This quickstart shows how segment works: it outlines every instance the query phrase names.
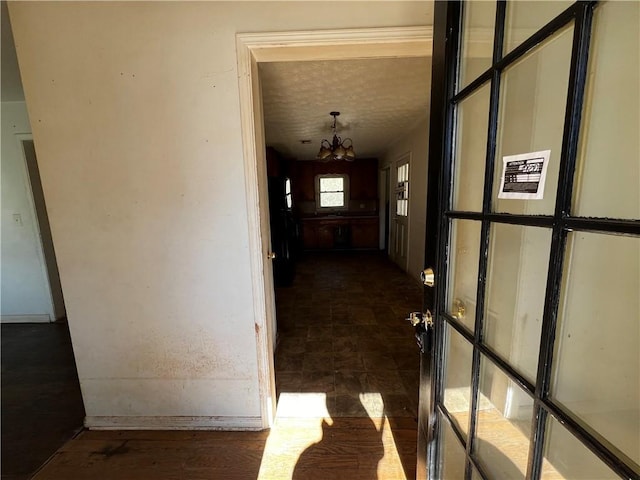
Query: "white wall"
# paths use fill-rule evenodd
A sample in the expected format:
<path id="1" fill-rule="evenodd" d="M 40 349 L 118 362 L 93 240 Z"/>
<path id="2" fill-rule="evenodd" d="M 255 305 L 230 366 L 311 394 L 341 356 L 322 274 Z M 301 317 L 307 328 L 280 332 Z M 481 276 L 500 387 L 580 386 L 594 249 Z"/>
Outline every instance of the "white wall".
<path id="1" fill-rule="evenodd" d="M 55 319 L 39 234 L 36 214 L 29 186 L 29 180 L 25 160 L 16 134 L 27 134 L 31 132 L 26 106 L 24 102 L 2 102 L 1 107 L 1 242 L 1 318 L 3 322 L 30 321 L 49 321 Z M 14 215 L 20 215 L 21 225 L 14 220 Z"/>
<path id="2" fill-rule="evenodd" d="M 13 3 L 9 7 L 48 208 L 89 425 L 166 426 L 203 425 L 260 426 L 259 396 L 241 136 L 235 36 L 237 32 L 397 26 L 431 24 L 432 5 L 427 2 L 275 2 Z M 149 416 L 183 418 L 153 419 Z"/>
<path id="3" fill-rule="evenodd" d="M 409 171 L 409 234 L 408 257 L 408 273 L 418 281 L 424 268 L 425 239 L 426 225 L 426 207 L 429 127 L 428 112 L 425 112 L 425 118 L 418 123 L 406 136 L 400 139 L 390 147 L 380 160 L 380 169 L 392 164 L 391 170 L 391 190 L 395 184 L 395 162 L 407 152 L 411 152 L 411 161 Z M 390 214 L 395 210 L 394 197 L 392 196 L 390 203 Z"/>

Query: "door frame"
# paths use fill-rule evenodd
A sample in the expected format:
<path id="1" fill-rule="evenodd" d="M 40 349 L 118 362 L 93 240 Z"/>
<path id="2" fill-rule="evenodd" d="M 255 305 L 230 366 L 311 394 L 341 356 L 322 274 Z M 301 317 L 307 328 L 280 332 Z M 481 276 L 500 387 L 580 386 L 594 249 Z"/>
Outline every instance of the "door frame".
<path id="1" fill-rule="evenodd" d="M 379 174 L 378 179 L 379 183 L 378 187 L 379 191 L 379 215 L 380 219 L 379 234 L 379 249 L 388 255 L 389 251 L 390 223 L 390 165 L 387 165 L 379 170 Z"/>
<path id="2" fill-rule="evenodd" d="M 41 189 L 40 185 L 34 185 L 37 179 L 32 178 L 26 152 L 23 144 L 29 141 L 33 142 L 33 135 L 29 133 L 18 133 L 13 135 L 22 161 L 23 183 L 30 211 L 33 215 L 33 231 L 35 235 L 37 244 L 36 253 L 40 269 L 43 291 L 50 302 L 47 314 L 2 315 L 2 323 L 51 323 L 64 316 L 64 300 L 56 301 L 56 296 L 62 299 L 61 287 L 58 280 L 53 286 L 51 276 L 58 273 L 49 271 L 49 264 L 44 244 L 42 229 L 48 228 L 48 221 L 42 226 L 43 220 L 40 216 L 39 210 L 44 209 L 46 215 L 46 208 L 43 204 L 37 209 L 34 187 Z M 55 253 L 51 253 L 54 257 L 49 260 L 55 264 Z M 54 297 L 54 287 L 59 290 Z M 37 161 L 35 166 L 37 170 Z"/>
<path id="3" fill-rule="evenodd" d="M 434 320 L 433 349 L 423 356 L 423 362 L 433 362 L 433 371 L 426 372 L 431 380 L 428 405 L 421 407 L 419 424 L 426 437 L 425 475 L 438 475 L 436 431 L 440 430 L 436 404 L 443 391 L 442 369 L 437 362 L 444 358 L 444 323 L 456 330 L 474 347 L 473 359 L 472 392 L 478 389 L 480 352 L 511 380 L 517 383 L 532 396 L 534 403 L 533 422 L 536 428 L 535 437 L 531 440 L 527 468 L 527 478 L 539 477 L 543 455 L 546 419 L 550 416 L 556 419 L 586 447 L 616 473 L 626 478 L 634 478 L 637 474 L 627 459 L 604 439 L 560 407 L 549 395 L 560 290 L 568 231 L 577 231 L 639 235 L 640 229 L 636 220 L 571 216 L 572 199 L 583 102 L 586 82 L 593 13 L 598 2 L 575 2 L 507 54 L 502 53 L 502 30 L 505 20 L 506 2 L 497 2 L 496 35 L 492 66 L 464 88 L 455 91 L 458 49 L 463 5 L 461 1 L 437 2 L 435 7 L 432 72 L 432 100 L 430 129 L 427 231 L 437 228 L 437 236 L 427 234 L 425 265 L 435 267 L 435 288 L 424 288 L 424 311 L 431 310 Z M 498 103 L 502 70 L 513 64 L 538 44 L 570 22 L 575 21 L 565 113 L 560 168 L 554 213 L 542 216 L 496 213 L 491 210 L 493 173 L 498 123 Z M 490 227 L 492 223 L 547 227 L 552 230 L 552 235 L 538 365 L 537 380 L 533 385 L 482 342 L 483 294 L 486 277 Z M 462 212 L 452 210 L 450 193 L 453 175 L 454 117 L 455 105 L 486 82 L 491 82 L 491 96 L 482 212 Z M 475 332 L 467 333 L 445 309 L 449 239 L 449 222 L 452 218 L 482 221 Z M 466 479 L 471 477 L 471 466 L 479 468 L 473 456 L 475 400 L 472 395 L 471 422 L 466 442 L 459 439 L 465 446 Z M 445 413 L 444 423 L 452 423 Z"/>
<path id="4" fill-rule="evenodd" d="M 264 125 L 257 63 L 266 62 L 391 58 L 431 56 L 433 28 L 429 26 L 410 27 L 254 33 L 240 33 L 236 35 L 241 124 L 245 181 L 245 195 L 247 204 L 250 264 L 253 298 L 253 313 L 256 336 L 259 398 L 262 427 L 269 428 L 273 423 L 276 408 L 275 375 L 273 359 L 276 333 L 275 304 L 271 265 L 267 260 L 270 236 L 265 157 Z"/>

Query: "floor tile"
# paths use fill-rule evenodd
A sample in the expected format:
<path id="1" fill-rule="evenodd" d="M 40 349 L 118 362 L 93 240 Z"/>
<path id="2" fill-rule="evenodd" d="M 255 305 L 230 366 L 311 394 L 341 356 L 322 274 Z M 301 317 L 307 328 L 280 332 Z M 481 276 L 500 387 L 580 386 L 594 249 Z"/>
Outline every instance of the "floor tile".
<path id="1" fill-rule="evenodd" d="M 279 329 L 279 342 L 275 357 L 277 389 L 280 394 L 299 393 L 301 401 L 305 395 L 323 395 L 313 400 L 324 399 L 323 407 L 334 417 L 382 415 L 412 416 L 417 409 L 418 400 L 419 356 L 413 329 L 404 319 L 408 312 L 418 310 L 422 302 L 421 286 L 382 255 L 373 253 L 330 253 L 326 254 L 308 254 L 298 265 L 296 278 L 292 286 L 276 289 L 276 305 L 279 327 L 281 315 L 287 321 L 286 329 Z M 368 272 L 365 280 L 362 276 L 363 271 Z M 293 397 L 286 396 L 290 405 Z"/>

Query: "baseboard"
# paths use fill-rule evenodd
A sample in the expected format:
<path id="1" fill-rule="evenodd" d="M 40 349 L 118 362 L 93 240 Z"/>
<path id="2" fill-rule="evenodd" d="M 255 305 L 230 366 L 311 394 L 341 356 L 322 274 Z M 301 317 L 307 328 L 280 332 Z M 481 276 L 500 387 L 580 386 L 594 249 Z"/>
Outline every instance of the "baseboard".
<path id="1" fill-rule="evenodd" d="M 214 416 L 86 416 L 84 422 L 85 427 L 92 430 L 213 430 L 236 431 L 257 431 L 263 429 L 261 417 Z"/>
<path id="2" fill-rule="evenodd" d="M 33 315 L 0 315 L 0 323 L 50 323 L 52 320 L 48 314 L 35 314 Z"/>

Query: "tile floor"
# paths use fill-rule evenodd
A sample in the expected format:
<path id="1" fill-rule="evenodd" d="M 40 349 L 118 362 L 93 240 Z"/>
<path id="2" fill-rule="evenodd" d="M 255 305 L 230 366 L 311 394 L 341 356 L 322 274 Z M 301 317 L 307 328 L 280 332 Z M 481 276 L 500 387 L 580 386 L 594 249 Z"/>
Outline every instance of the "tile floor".
<path id="1" fill-rule="evenodd" d="M 346 253 L 339 252 L 310 254 L 299 263 L 293 286 L 276 288 L 278 331 L 278 344 L 275 358 L 277 395 L 314 392 L 325 394 L 327 410 L 332 417 L 371 416 L 371 411 L 382 411 L 388 417 L 417 417 L 419 370 L 419 354 L 411 326 L 404 319 L 410 311 L 420 310 L 422 302 L 422 290 L 419 284 L 380 253 Z"/>

